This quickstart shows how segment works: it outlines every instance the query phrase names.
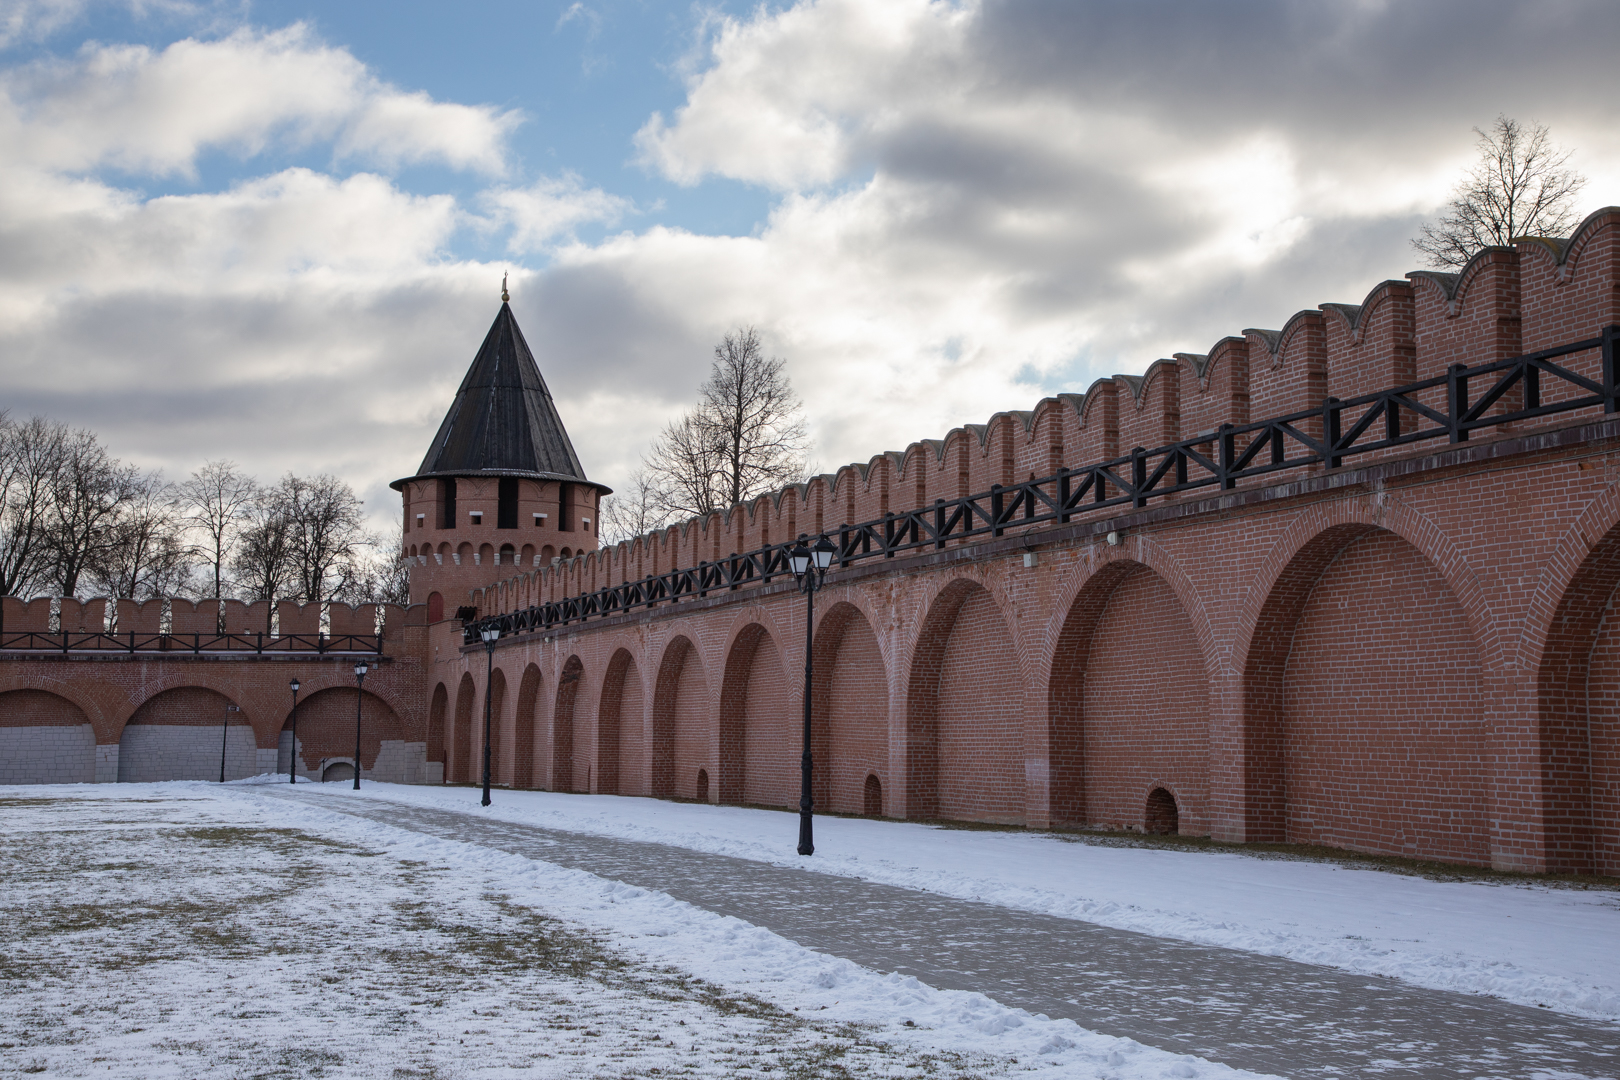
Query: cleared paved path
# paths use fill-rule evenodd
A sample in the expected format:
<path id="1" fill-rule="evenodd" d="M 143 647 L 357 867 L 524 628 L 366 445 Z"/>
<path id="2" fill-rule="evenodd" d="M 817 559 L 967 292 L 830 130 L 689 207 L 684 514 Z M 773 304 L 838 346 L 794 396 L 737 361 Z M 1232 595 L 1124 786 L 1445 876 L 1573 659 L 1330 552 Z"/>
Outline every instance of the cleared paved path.
<path id="1" fill-rule="evenodd" d="M 901 972 L 937 987 L 979 991 L 1005 1004 L 1074 1021 L 1090 1029 L 1248 1069 L 1291 1077 L 1553 1078 L 1582 1077 L 1620 1079 L 1620 1028 L 1490 999 L 1424 989 L 1282 959 L 1171 940 L 890 886 L 671 847 L 489 820 L 479 814 L 293 793 L 273 794 L 417 832 L 478 844 L 658 891 L 771 930 L 795 942 L 885 972 Z"/>

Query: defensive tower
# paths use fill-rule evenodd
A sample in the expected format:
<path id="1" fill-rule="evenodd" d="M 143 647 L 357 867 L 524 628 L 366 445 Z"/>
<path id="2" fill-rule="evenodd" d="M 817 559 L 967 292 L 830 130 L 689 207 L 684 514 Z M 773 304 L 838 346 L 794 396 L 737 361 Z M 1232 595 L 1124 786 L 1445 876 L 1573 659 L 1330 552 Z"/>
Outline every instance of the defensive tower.
<path id="1" fill-rule="evenodd" d="M 410 602 L 427 604 L 429 623 L 454 615 L 471 590 L 510 576 L 520 567 L 531 569 L 596 550 L 600 501 L 611 489 L 587 479 L 533 355 L 513 315 L 503 281 L 502 304 L 416 474 L 390 484 L 404 497 L 404 555 L 412 560 Z"/>

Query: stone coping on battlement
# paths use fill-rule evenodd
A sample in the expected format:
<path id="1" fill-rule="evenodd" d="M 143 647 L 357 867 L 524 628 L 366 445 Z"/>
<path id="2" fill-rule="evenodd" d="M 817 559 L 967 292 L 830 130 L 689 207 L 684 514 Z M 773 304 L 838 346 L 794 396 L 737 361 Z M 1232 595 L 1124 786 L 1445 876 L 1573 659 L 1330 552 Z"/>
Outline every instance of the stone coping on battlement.
<path id="1" fill-rule="evenodd" d="M 1560 428 L 1447 445 L 1444 450 L 1350 466 L 1276 484 L 1226 492 L 1218 496 L 1168 503 L 1106 518 L 1045 528 L 935 551 L 860 562 L 836 570 L 837 577 L 829 585 L 844 585 L 886 575 L 917 573 L 965 563 L 987 561 L 1069 543 L 1100 540 L 1110 534 L 1291 501 L 1332 492 L 1372 487 L 1389 480 L 1440 478 L 1436 474 L 1473 467 L 1480 468 L 1512 458 L 1532 458 L 1583 445 L 1600 454 L 1605 444 L 1620 441 L 1619 417 Z M 538 639 L 547 642 L 584 633 L 693 614 L 737 602 L 757 602 L 800 590 L 789 576 L 781 582 L 744 587 L 707 597 L 672 601 L 544 631 L 502 637 L 497 649 Z M 481 652 L 484 647 L 476 642 L 459 647 L 463 655 Z"/>

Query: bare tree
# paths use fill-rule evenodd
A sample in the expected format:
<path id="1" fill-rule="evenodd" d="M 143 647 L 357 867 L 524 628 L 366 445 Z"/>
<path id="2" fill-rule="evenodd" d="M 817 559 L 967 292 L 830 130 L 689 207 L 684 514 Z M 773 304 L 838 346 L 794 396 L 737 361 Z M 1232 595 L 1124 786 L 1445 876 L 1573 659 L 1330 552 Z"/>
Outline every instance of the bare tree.
<path id="1" fill-rule="evenodd" d="M 359 558 L 366 540 L 360 501 L 347 483 L 327 474 L 304 479 L 288 473 L 273 492 L 289 527 L 291 561 L 297 593 L 307 602 L 330 600 L 350 589 L 359 574 Z"/>
<path id="2" fill-rule="evenodd" d="M 90 430 L 68 432 L 63 441 L 62 457 L 52 485 L 47 531 L 50 563 L 49 584 L 63 596 L 77 595 L 80 580 L 104 562 L 117 543 L 116 525 L 127 504 L 137 496 L 141 479 L 139 471 L 112 458 Z"/>
<path id="3" fill-rule="evenodd" d="M 19 424 L 0 412 L 0 595 L 28 596 L 45 584 L 50 562 L 48 524 L 52 493 L 62 460 L 67 427 L 37 416 Z"/>
<path id="4" fill-rule="evenodd" d="M 250 601 L 267 600 L 272 605 L 289 594 L 294 580 L 291 527 L 284 509 L 272 491 L 261 491 L 247 507 L 232 562 L 233 574 L 242 597 Z"/>
<path id="5" fill-rule="evenodd" d="M 348 588 L 337 597 L 351 603 L 409 604 L 409 565 L 402 553 L 404 546 L 403 517 L 385 534 L 372 534 L 366 537 L 357 554 L 355 571 Z"/>
<path id="6" fill-rule="evenodd" d="M 102 555 L 86 572 L 96 591 L 112 596 L 139 599 L 190 593 L 194 574 L 193 553 L 182 537 L 183 523 L 175 486 L 166 482 L 158 471 L 135 477 L 121 508 L 108 528 L 110 541 L 105 547 Z"/>
<path id="7" fill-rule="evenodd" d="M 748 326 L 727 334 L 715 349 L 710 375 L 700 389 L 701 399 L 696 409 L 668 427 L 656 442 L 644 465 L 660 509 L 669 514 L 700 515 L 725 508 L 803 478 L 808 441 L 800 404 L 785 373 L 785 360 L 765 356 L 757 329 Z"/>
<path id="8" fill-rule="evenodd" d="M 1454 190 L 1452 200 L 1435 224 L 1425 223 L 1413 244 L 1436 267 L 1461 267 L 1485 247 L 1508 244 L 1521 235 L 1566 236 L 1578 222 L 1573 201 L 1585 184 L 1585 177 L 1566 166 L 1573 152 L 1552 145 L 1546 125 L 1532 123 L 1527 126 L 1500 114 L 1489 133 L 1476 128 L 1478 160 Z"/>
<path id="9" fill-rule="evenodd" d="M 178 499 L 185 516 L 184 521 L 198 536 L 197 550 L 209 565 L 213 580 L 212 598 L 219 599 L 224 595 L 224 576 L 258 491 L 255 479 L 242 473 L 235 463 L 227 460 L 208 461 L 179 488 Z"/>
<path id="10" fill-rule="evenodd" d="M 627 486 L 604 500 L 601 512 L 601 536 L 604 544 L 611 545 L 651 532 L 667 524 L 671 515 L 645 466 L 632 472 Z"/>

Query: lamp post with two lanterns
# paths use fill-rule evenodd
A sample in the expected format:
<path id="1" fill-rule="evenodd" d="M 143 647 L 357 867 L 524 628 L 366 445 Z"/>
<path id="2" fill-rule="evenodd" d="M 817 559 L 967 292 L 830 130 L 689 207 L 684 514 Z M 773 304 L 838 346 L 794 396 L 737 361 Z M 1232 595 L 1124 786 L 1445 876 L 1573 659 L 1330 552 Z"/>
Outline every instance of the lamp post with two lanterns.
<path id="1" fill-rule="evenodd" d="M 357 681 L 356 739 L 354 761 L 354 777 L 353 790 L 360 791 L 361 747 L 361 712 L 363 700 L 363 680 L 370 669 L 364 660 L 355 663 L 354 671 Z"/>
<path id="2" fill-rule="evenodd" d="M 486 647 L 487 663 L 485 697 L 485 724 L 482 779 L 483 786 L 481 804 L 488 807 L 491 802 L 491 725 L 492 703 L 491 697 L 493 653 L 495 645 L 501 635 L 501 631 L 494 627 L 486 627 L 479 633 Z"/>
<path id="3" fill-rule="evenodd" d="M 301 685 L 299 680 L 295 678 L 289 681 L 289 685 L 292 695 L 291 734 L 291 749 L 289 759 L 289 783 L 296 783 L 297 731 L 297 707 L 298 695 Z"/>
<path id="4" fill-rule="evenodd" d="M 824 578 L 837 550 L 824 534 L 820 537 L 813 548 L 807 545 L 807 537 L 801 534 L 797 544 L 789 551 L 789 560 L 799 588 L 807 596 L 804 682 L 803 697 L 803 749 L 801 764 L 800 830 L 797 853 L 806 857 L 814 853 L 812 817 L 812 781 L 813 763 L 811 749 L 813 616 L 813 600 L 815 592 L 824 584 Z"/>

